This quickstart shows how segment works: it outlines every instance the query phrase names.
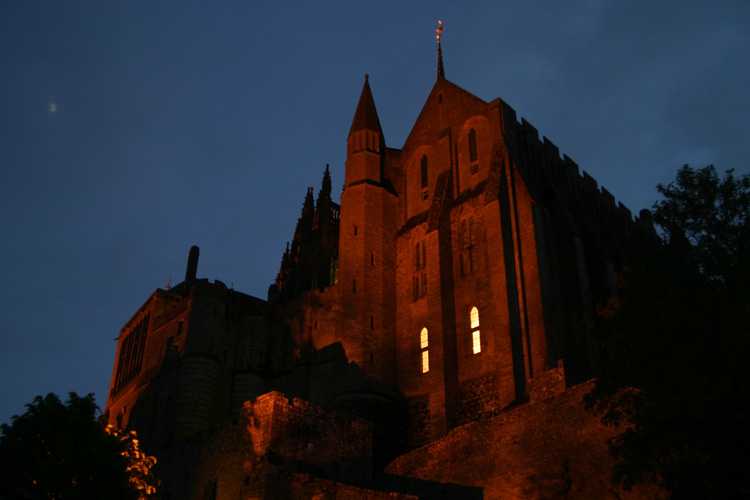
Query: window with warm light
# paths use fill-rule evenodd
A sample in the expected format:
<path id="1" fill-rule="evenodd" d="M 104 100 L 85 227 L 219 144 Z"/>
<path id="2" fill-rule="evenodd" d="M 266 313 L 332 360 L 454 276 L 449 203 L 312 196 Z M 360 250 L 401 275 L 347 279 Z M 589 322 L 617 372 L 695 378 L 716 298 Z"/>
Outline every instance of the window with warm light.
<path id="1" fill-rule="evenodd" d="M 428 332 L 427 328 L 422 328 L 420 336 L 421 349 L 422 363 L 422 373 L 427 373 L 429 370 L 429 365 L 428 342 Z"/>
<path id="2" fill-rule="evenodd" d="M 333 256 L 330 261 L 329 282 L 330 285 L 335 285 L 338 281 L 338 256 Z"/>
<path id="3" fill-rule="evenodd" d="M 479 316 L 477 307 L 472 307 L 470 314 L 470 321 L 472 337 L 472 345 L 474 354 L 481 352 L 481 346 L 479 324 Z"/>

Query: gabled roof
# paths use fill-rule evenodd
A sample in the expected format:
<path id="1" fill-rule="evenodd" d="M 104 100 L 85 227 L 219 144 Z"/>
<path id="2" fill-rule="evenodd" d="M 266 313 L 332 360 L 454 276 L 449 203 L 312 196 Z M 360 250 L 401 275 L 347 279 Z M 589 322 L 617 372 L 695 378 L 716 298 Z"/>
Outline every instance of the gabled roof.
<path id="1" fill-rule="evenodd" d="M 438 118 L 441 114 L 439 110 L 442 105 L 446 106 L 446 111 L 450 108 L 461 113 L 473 114 L 477 110 L 486 110 L 487 103 L 481 99 L 443 77 L 437 79 L 427 99 L 404 144 L 405 148 L 413 135 L 421 136 L 426 129 L 434 129 L 431 135 L 436 136 L 442 127 Z"/>

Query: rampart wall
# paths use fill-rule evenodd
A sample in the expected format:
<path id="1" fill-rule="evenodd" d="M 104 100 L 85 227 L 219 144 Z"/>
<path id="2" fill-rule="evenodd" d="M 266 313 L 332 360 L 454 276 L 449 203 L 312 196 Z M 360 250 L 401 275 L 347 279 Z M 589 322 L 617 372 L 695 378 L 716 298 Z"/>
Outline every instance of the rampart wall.
<path id="1" fill-rule="evenodd" d="M 558 395 L 544 398 L 543 394 L 559 388 L 560 377 L 555 376 L 557 370 L 551 370 L 550 388 L 537 387 L 533 390 L 540 393 L 540 400 L 452 430 L 446 437 L 398 458 L 387 467 L 386 473 L 431 481 L 478 487 L 484 488 L 484 499 L 522 499 L 527 500 L 547 498 L 610 499 L 644 498 L 659 491 L 635 490 L 629 493 L 614 489 L 608 482 L 614 460 L 608 455 L 607 440 L 615 435 L 614 430 L 601 424 L 598 416 L 586 411 L 583 404 L 583 396 L 592 389 L 593 381 L 581 384 Z"/>

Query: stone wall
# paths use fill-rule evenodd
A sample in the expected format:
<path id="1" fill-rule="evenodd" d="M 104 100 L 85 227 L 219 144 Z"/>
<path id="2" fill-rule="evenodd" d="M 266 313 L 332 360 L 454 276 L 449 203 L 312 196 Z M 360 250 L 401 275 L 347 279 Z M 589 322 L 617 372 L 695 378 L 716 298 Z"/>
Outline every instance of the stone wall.
<path id="1" fill-rule="evenodd" d="M 609 482 L 614 461 L 607 451 L 607 440 L 614 435 L 613 429 L 603 426 L 597 416 L 585 411 L 582 398 L 593 387 L 593 381 L 571 388 L 563 393 L 532 404 L 525 404 L 492 417 L 456 428 L 444 438 L 398 458 L 386 468 L 387 473 L 429 481 L 457 484 L 484 488 L 484 500 L 501 499 L 541 499 L 545 498 L 612 499 L 643 498 L 648 495 L 658 495 L 659 491 L 642 489 L 628 493 L 613 489 Z"/>
<path id="2" fill-rule="evenodd" d="M 279 472 L 310 473 L 327 480 L 367 484 L 372 479 L 372 425 L 365 420 L 320 408 L 300 399 L 288 399 L 280 392 L 270 392 L 244 404 L 237 420 L 220 425 L 211 432 L 199 434 L 177 442 L 166 455 L 160 469 L 168 474 L 164 478 L 164 489 L 169 498 L 209 498 L 233 500 L 240 498 L 287 498 L 279 489 L 284 487 L 278 477 Z"/>

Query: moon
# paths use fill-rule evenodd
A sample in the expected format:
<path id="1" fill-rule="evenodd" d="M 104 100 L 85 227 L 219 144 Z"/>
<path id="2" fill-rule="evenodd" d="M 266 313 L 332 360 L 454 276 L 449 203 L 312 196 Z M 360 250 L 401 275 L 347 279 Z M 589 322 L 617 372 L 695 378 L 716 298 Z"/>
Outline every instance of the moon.
<path id="1" fill-rule="evenodd" d="M 57 109 L 57 107 L 56 103 L 52 102 L 54 103 L 50 103 L 49 108 L 49 112 L 51 113 L 55 113 Z"/>

